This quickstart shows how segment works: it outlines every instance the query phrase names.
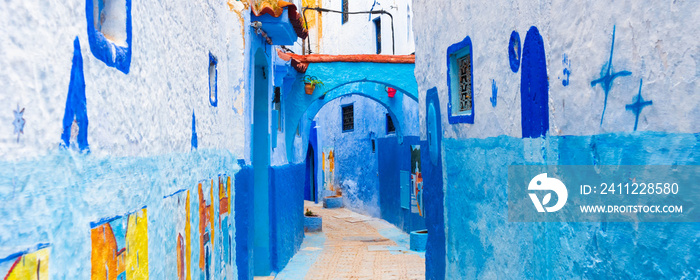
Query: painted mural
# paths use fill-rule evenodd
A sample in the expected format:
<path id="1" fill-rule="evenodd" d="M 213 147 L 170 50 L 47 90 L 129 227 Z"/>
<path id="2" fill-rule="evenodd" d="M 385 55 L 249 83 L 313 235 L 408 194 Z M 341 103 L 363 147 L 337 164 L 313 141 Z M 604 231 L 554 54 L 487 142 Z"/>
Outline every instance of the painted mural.
<path id="1" fill-rule="evenodd" d="M 192 256 L 191 243 L 192 241 L 191 236 L 190 191 L 185 189 L 165 197 L 164 207 L 172 212 L 172 217 L 170 232 L 166 239 L 166 243 L 172 244 L 170 249 L 172 253 L 166 256 L 169 270 L 165 272 L 165 276 L 170 279 L 187 280 L 192 280 L 191 270 Z"/>
<path id="2" fill-rule="evenodd" d="M 218 194 L 219 202 L 218 219 L 219 231 L 217 244 L 218 248 L 219 263 L 222 265 L 221 274 L 217 279 L 228 279 L 233 270 L 232 266 L 234 237 L 232 231 L 232 220 L 233 218 L 231 214 L 231 177 L 229 176 L 220 175 L 218 178 Z"/>
<path id="3" fill-rule="evenodd" d="M 324 182 L 323 184 L 324 190 L 331 192 L 331 193 L 336 192 L 336 188 L 334 184 L 335 160 L 334 148 L 329 148 L 325 147 L 327 148 L 323 148 L 322 157 L 322 162 L 323 178 Z"/>
<path id="4" fill-rule="evenodd" d="M 119 216 L 99 221 L 91 224 L 91 239 L 92 243 L 91 266 L 91 279 L 121 280 L 132 279 L 149 279 L 148 262 L 148 231 L 147 210 L 145 207 L 135 212 L 124 216 Z"/>
<path id="5" fill-rule="evenodd" d="M 49 279 L 49 265 L 50 249 L 49 244 L 40 244 L 32 251 L 26 251 L 13 254 L 3 259 L 0 259 L 0 277 L 5 280 L 42 280 Z"/>
<path id="6" fill-rule="evenodd" d="M 206 280 L 212 279 L 212 259 L 214 239 L 215 235 L 214 228 L 215 219 L 214 198 L 213 192 L 214 188 L 214 179 L 198 183 L 199 231 L 199 266 L 202 277 Z"/>

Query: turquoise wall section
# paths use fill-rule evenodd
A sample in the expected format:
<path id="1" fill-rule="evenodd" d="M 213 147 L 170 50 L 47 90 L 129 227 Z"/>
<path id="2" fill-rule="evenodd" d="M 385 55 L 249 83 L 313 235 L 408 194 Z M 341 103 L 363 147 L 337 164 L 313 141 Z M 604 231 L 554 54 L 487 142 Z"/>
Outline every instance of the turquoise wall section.
<path id="1" fill-rule="evenodd" d="M 130 214 L 145 208 L 147 219 L 148 272 L 152 278 L 177 278 L 177 234 L 186 223 L 190 223 L 191 231 L 189 245 L 192 254 L 190 275 L 204 275 L 205 271 L 199 268 L 200 249 L 198 183 L 202 183 L 208 197 L 212 179 L 217 182 L 220 175 L 225 179 L 237 172 L 236 156 L 226 150 L 200 149 L 187 153 L 174 153 L 145 157 L 100 157 L 78 153 L 71 150 L 55 151 L 43 157 L 9 162 L 0 161 L 0 216 L 6 218 L 0 223 L 5 230 L 0 233 L 0 268 L 7 268 L 15 259 L 6 259 L 8 249 L 21 250 L 34 247 L 38 244 L 46 244 L 50 250 L 50 274 L 52 278 L 77 279 L 91 279 L 91 224 Z M 227 255 L 223 236 L 235 236 L 235 230 L 219 221 L 219 211 L 221 207 L 218 182 L 213 185 L 213 201 L 207 197 L 207 204 L 215 210 L 215 220 L 209 230 L 214 233 L 211 260 L 210 275 L 232 275 L 237 274 L 235 266 L 224 266 L 236 262 L 235 257 Z M 189 221 L 179 215 L 189 203 Z M 230 215 L 222 214 L 222 221 Z M 189 190 L 189 202 L 185 199 Z M 232 279 L 221 276 L 217 279 Z"/>
<path id="2" fill-rule="evenodd" d="M 271 241 L 271 256 L 272 270 L 279 273 L 299 249 L 304 238 L 303 222 L 304 218 L 304 196 L 303 198 L 304 185 L 305 163 L 271 167 L 270 213 L 271 225 L 270 231 Z"/>
<path id="3" fill-rule="evenodd" d="M 487 277 L 517 279 L 560 279 L 661 278 L 683 275 L 689 279 L 700 276 L 700 257 L 697 234 L 700 230 L 700 225 L 692 223 L 510 223 L 507 219 L 507 170 L 509 165 L 524 164 L 577 165 L 698 165 L 700 134 L 674 134 L 658 132 L 616 133 L 588 136 L 549 136 L 545 139 L 525 139 L 503 136 L 481 139 L 443 139 L 444 158 L 445 194 L 447 253 L 447 279 L 470 279 Z"/>

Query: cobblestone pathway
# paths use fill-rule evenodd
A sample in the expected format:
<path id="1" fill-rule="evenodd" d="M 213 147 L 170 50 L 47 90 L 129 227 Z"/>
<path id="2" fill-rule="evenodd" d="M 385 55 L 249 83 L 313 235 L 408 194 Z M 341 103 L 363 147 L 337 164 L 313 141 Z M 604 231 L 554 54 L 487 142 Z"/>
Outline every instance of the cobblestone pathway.
<path id="1" fill-rule="evenodd" d="M 306 201 L 305 207 L 322 216 L 323 222 L 323 233 L 306 233 L 305 239 L 300 250 L 285 268 L 274 279 L 425 279 L 425 260 L 424 253 L 418 253 L 409 250 L 409 235 L 385 221 L 358 214 L 344 208 L 336 209 L 325 209 L 320 206 Z"/>

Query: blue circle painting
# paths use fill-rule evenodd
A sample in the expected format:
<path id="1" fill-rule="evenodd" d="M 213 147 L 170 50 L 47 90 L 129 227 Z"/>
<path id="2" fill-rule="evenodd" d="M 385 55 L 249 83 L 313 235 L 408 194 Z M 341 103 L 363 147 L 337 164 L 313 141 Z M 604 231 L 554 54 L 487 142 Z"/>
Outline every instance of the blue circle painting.
<path id="1" fill-rule="evenodd" d="M 510 67 L 513 72 L 516 73 L 518 72 L 520 65 L 521 56 L 520 39 L 519 33 L 516 31 L 512 31 L 510 38 L 508 51 L 509 55 Z"/>

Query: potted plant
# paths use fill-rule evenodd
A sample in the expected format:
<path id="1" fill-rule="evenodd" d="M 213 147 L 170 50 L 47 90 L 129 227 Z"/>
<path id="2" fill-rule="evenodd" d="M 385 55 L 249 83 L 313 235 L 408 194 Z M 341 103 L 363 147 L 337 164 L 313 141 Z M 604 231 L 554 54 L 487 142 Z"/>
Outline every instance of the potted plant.
<path id="1" fill-rule="evenodd" d="M 305 75 L 304 78 L 305 87 L 305 91 L 307 95 L 312 95 L 317 85 L 323 85 L 323 82 L 314 76 Z"/>
<path id="2" fill-rule="evenodd" d="M 304 231 L 307 232 L 317 232 L 322 231 L 322 218 L 311 211 L 307 208 L 304 214 Z"/>

